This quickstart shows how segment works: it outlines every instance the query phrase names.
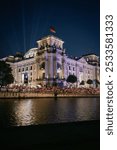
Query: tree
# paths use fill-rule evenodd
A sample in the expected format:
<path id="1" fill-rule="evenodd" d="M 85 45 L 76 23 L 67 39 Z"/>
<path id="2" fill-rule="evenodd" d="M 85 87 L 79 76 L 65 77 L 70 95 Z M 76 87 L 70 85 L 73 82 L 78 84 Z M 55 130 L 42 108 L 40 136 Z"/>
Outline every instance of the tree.
<path id="1" fill-rule="evenodd" d="M 84 85 L 85 83 L 83 79 L 80 83 L 80 85 Z"/>
<path id="2" fill-rule="evenodd" d="M 5 86 L 9 84 L 13 83 L 14 79 L 13 75 L 12 74 L 12 70 L 9 64 L 8 64 L 4 61 L 0 61 L 0 86 Z"/>
<path id="3" fill-rule="evenodd" d="M 93 85 L 93 81 L 90 79 L 88 79 L 87 82 L 87 84 L 91 85 L 92 83 Z"/>
<path id="4" fill-rule="evenodd" d="M 90 79 L 88 79 L 87 82 L 87 84 L 93 84 L 93 81 Z"/>
<path id="5" fill-rule="evenodd" d="M 74 75 L 70 75 L 68 76 L 66 81 L 72 83 L 72 84 L 76 82 L 77 82 L 77 77 Z"/>

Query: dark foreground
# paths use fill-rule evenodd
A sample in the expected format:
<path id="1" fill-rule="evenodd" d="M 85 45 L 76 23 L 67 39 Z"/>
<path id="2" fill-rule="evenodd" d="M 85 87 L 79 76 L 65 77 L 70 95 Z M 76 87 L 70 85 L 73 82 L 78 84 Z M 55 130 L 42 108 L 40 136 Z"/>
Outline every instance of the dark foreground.
<path id="1" fill-rule="evenodd" d="M 47 149 L 62 150 L 60 149 L 69 150 L 95 150 L 99 150 L 100 148 L 100 122 L 98 121 L 88 121 L 84 122 L 65 123 L 55 124 L 42 125 L 34 126 L 18 127 L 0 128 L 0 150 L 8 149 L 15 150 L 43 150 Z"/>

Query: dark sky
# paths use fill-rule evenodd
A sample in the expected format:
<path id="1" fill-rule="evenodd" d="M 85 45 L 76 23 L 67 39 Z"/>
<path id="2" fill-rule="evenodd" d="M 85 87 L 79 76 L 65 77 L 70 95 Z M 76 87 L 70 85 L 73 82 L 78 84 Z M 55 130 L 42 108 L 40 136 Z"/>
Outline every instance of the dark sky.
<path id="1" fill-rule="evenodd" d="M 100 5 L 99 0 L 1 0 L 0 3 L 0 58 L 12 54 L 12 55 L 19 51 L 25 53 L 29 48 L 37 47 L 36 42 L 38 40 L 44 36 L 50 34 L 49 30 L 50 26 L 54 26 L 56 30 L 56 34 L 54 35 L 65 41 L 64 47 L 69 55 L 81 57 L 79 56 L 89 53 L 94 53 L 99 55 L 100 49 Z"/>

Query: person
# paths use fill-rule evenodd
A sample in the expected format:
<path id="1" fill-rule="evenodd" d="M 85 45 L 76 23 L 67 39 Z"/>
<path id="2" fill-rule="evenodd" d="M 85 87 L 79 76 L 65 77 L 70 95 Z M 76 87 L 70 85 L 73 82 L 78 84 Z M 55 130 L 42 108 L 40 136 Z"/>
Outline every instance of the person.
<path id="1" fill-rule="evenodd" d="M 57 97 L 58 94 L 56 89 L 54 92 L 54 97 Z"/>

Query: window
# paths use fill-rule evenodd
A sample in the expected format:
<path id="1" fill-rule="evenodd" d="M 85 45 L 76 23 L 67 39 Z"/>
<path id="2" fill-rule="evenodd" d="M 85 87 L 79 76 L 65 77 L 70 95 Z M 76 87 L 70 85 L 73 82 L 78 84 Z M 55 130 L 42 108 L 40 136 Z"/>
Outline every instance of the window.
<path id="1" fill-rule="evenodd" d="M 28 74 L 26 72 L 24 75 L 24 83 L 28 83 Z"/>
<path id="2" fill-rule="evenodd" d="M 32 70 L 32 66 L 30 66 L 30 70 Z"/>
<path id="3" fill-rule="evenodd" d="M 32 72 L 30 74 L 32 77 Z"/>
<path id="4" fill-rule="evenodd" d="M 45 69 L 45 62 L 44 62 L 40 65 L 40 69 Z"/>
<path id="5" fill-rule="evenodd" d="M 57 73 L 57 77 L 59 80 L 60 76 L 59 73 Z"/>
<path id="6" fill-rule="evenodd" d="M 79 72 L 83 72 L 83 68 L 81 67 L 79 67 Z"/>
<path id="7" fill-rule="evenodd" d="M 28 67 L 26 67 L 26 72 L 28 69 Z"/>
<path id="8" fill-rule="evenodd" d="M 60 65 L 57 61 L 57 69 L 61 69 L 61 63 Z"/>
<path id="9" fill-rule="evenodd" d="M 21 69 L 19 68 L 18 72 L 21 72 Z"/>
<path id="10" fill-rule="evenodd" d="M 24 68 L 22 68 L 22 71 L 24 71 Z"/>
<path id="11" fill-rule="evenodd" d="M 42 76 L 43 80 L 45 77 L 45 73 L 43 73 Z"/>
<path id="12" fill-rule="evenodd" d="M 69 75 L 72 75 L 71 71 L 70 73 L 69 71 Z"/>
<path id="13" fill-rule="evenodd" d="M 75 71 L 75 67 L 73 67 L 73 71 Z"/>
<path id="14" fill-rule="evenodd" d="M 71 70 L 71 66 L 69 66 L 69 70 Z"/>

